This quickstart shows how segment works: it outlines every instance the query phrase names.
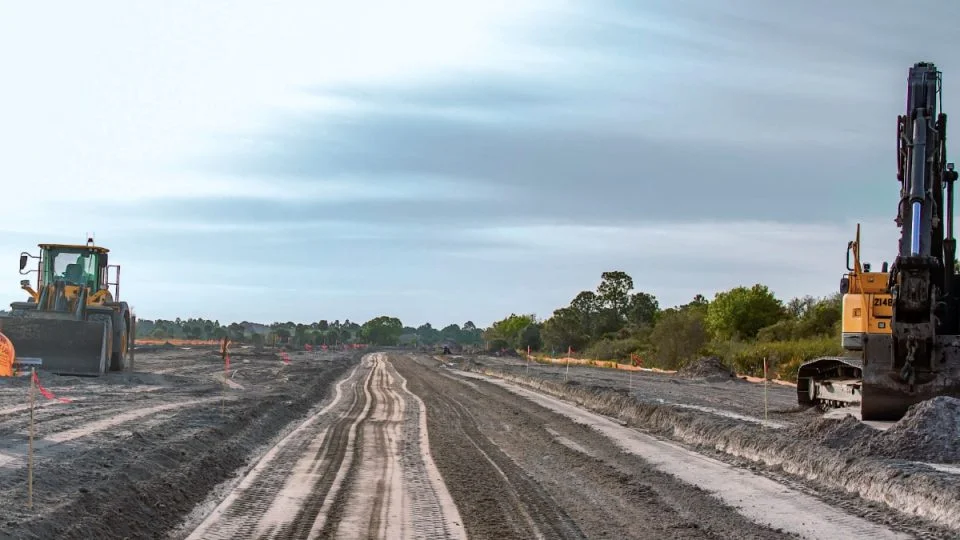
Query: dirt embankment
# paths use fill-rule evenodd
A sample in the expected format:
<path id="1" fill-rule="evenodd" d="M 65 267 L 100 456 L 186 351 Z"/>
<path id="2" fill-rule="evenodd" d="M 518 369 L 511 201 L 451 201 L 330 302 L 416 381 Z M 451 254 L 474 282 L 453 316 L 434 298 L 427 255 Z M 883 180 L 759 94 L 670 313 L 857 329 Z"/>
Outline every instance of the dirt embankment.
<path id="1" fill-rule="evenodd" d="M 608 389 L 573 386 L 537 378 L 486 370 L 486 374 L 500 377 L 573 402 L 583 407 L 710 452 L 717 451 L 758 463 L 828 488 L 855 494 L 863 499 L 886 505 L 891 509 L 924 519 L 930 525 L 916 524 L 934 537 L 949 530 L 953 535 L 960 531 L 960 485 L 956 475 L 917 464 L 889 459 L 889 455 L 917 459 L 903 443 L 902 433 L 912 432 L 917 421 L 905 419 L 902 430 L 895 431 L 891 439 L 902 442 L 887 444 L 888 456 L 870 454 L 870 441 L 882 439 L 865 438 L 863 451 L 850 452 L 841 432 L 831 434 L 830 429 L 803 427 L 784 429 L 771 429 L 727 418 L 683 410 L 675 406 L 646 403 Z M 834 425 L 849 426 L 849 421 L 836 420 Z M 818 420 L 828 427 L 830 421 Z M 835 444 L 825 444 L 832 438 Z"/>
<path id="2" fill-rule="evenodd" d="M 860 457 L 879 457 L 901 460 L 948 464 L 960 464 L 960 399 L 947 396 L 941 396 L 920 403 L 912 407 L 902 419 L 885 431 L 872 429 L 850 415 L 841 419 L 819 418 L 797 429 L 799 435 L 816 440 L 820 444 L 833 448 L 842 449 L 849 455 Z"/>
<path id="3" fill-rule="evenodd" d="M 756 423 L 763 422 L 766 408 L 769 420 L 781 424 L 793 424 L 814 416 L 798 407 L 796 388 L 773 384 L 752 384 L 735 377 L 722 376 L 710 378 L 699 376 L 690 377 L 652 372 L 630 372 L 582 366 L 559 366 L 528 364 L 513 359 L 484 356 L 475 357 L 465 356 L 448 359 L 450 364 L 474 370 L 487 369 L 510 374 L 534 377 L 570 386 L 578 385 L 587 390 L 613 390 L 642 402 L 652 404 L 675 404 L 721 414 L 734 413 L 742 418 L 749 417 Z M 698 369 L 693 373 L 704 373 Z"/>
<path id="4" fill-rule="evenodd" d="M 223 364 L 213 350 L 174 350 L 137 353 L 137 372 L 94 378 L 64 377 L 40 374 L 44 385 L 56 394 L 74 400 L 69 405 L 43 401 L 36 414 L 37 443 L 33 509 L 26 508 L 25 453 L 29 410 L 15 410 L 0 419 L 0 431 L 4 436 L 0 452 L 11 459 L 0 468 L 0 494 L 6 502 L 0 513 L 0 537 L 27 538 L 160 538 L 175 527 L 209 492 L 245 464 L 252 453 L 327 395 L 332 383 L 357 361 L 359 354 L 293 355 L 288 365 L 269 355 L 235 360 L 230 387 L 225 388 L 222 381 Z M 14 409 L 26 394 L 26 380 L 11 380 L 0 383 L 0 406 Z"/>

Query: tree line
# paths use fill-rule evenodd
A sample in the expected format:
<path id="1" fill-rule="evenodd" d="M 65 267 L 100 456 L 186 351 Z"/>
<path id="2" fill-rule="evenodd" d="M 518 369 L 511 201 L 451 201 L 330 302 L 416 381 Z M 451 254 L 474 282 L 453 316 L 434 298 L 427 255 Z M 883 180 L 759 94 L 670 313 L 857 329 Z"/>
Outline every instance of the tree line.
<path id="1" fill-rule="evenodd" d="M 718 356 L 740 372 L 760 375 L 764 358 L 786 378 L 791 378 L 800 362 L 813 356 L 840 354 L 841 294 L 837 293 L 826 297 L 803 296 L 783 302 L 766 285 L 741 286 L 719 292 L 711 300 L 699 294 L 685 304 L 663 309 L 653 294 L 634 290 L 634 280 L 624 271 L 603 272 L 597 289 L 579 292 L 567 306 L 556 309 L 547 320 L 540 320 L 533 314 L 513 314 L 493 324 L 484 334 L 492 347 L 539 351 L 556 356 L 572 354 L 580 357 L 624 361 L 639 359 L 645 366 L 677 369 L 702 356 Z"/>
<path id="2" fill-rule="evenodd" d="M 223 325 L 219 321 L 196 318 L 165 320 L 138 319 L 137 324 L 137 338 L 161 340 L 170 339 L 217 340 L 226 337 L 236 343 L 287 345 L 296 347 L 363 343 L 371 345 L 390 346 L 402 345 L 413 346 L 432 346 L 444 343 L 453 343 L 463 346 L 480 346 L 483 341 L 483 330 L 470 321 L 463 324 L 451 324 L 437 330 L 428 322 L 416 328 L 404 325 L 397 317 L 379 316 L 361 324 L 348 320 L 331 322 L 324 320 L 306 324 L 289 321 L 264 324 L 246 321 Z"/>

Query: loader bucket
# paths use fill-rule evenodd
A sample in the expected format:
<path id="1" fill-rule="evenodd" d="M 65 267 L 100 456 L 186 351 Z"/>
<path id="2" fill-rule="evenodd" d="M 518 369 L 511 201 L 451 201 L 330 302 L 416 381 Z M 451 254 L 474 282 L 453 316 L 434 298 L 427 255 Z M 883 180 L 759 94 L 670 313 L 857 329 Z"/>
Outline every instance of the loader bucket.
<path id="1" fill-rule="evenodd" d="M 14 346 L 18 358 L 40 358 L 40 370 L 62 375 L 74 375 L 99 376 L 106 372 L 108 365 L 108 343 L 107 328 L 102 322 L 68 319 L 21 317 L 5 317 L 0 320 L 0 328 Z"/>

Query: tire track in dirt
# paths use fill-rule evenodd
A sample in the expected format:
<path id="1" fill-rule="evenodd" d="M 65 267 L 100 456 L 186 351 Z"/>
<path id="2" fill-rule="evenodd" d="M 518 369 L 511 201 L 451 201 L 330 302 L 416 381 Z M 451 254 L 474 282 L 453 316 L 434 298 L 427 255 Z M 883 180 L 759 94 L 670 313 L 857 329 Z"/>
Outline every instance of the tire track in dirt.
<path id="1" fill-rule="evenodd" d="M 327 406 L 312 415 L 267 452 L 241 482 L 187 538 L 189 540 L 212 539 L 249 538 L 262 536 L 264 527 L 271 531 L 279 525 L 279 520 L 289 512 L 289 507 L 299 508 L 309 497 L 315 483 L 321 476 L 315 465 L 317 459 L 328 449 L 328 431 L 341 425 L 361 400 L 358 380 L 365 380 L 369 372 L 369 363 L 365 357 L 352 373 L 336 385 L 333 399 Z"/>
<path id="2" fill-rule="evenodd" d="M 738 538 L 760 540 L 780 540 L 796 536 L 755 524 L 704 492 L 659 471 L 635 455 L 626 453 L 590 429 L 483 380 L 463 380 L 426 355 L 392 355 L 395 365 L 407 378 L 413 391 L 423 398 L 430 412 L 430 437 L 434 456 L 462 512 L 467 532 L 475 538 L 524 539 L 536 536 L 508 492 L 512 487 L 544 537 L 555 538 Z M 505 481 L 466 438 L 478 443 L 509 478 Z M 548 520 L 544 527 L 538 519 L 562 512 L 563 519 Z M 459 408 L 450 405 L 450 400 L 459 403 Z"/>
<path id="3" fill-rule="evenodd" d="M 359 452 L 363 465 L 344 491 L 345 511 L 336 522 L 336 528 L 328 527 L 320 531 L 320 536 L 384 538 L 464 538 L 459 512 L 431 458 L 426 433 L 426 415 L 422 401 L 408 390 L 407 381 L 399 374 L 385 355 L 377 355 L 374 382 L 372 386 L 373 406 L 369 419 L 363 424 Z"/>
<path id="4" fill-rule="evenodd" d="M 454 392 L 442 387 L 440 381 L 415 368 L 415 364 L 409 360 L 395 357 L 399 371 L 412 386 L 412 391 L 424 401 L 427 407 L 431 446 L 438 457 L 438 464 L 447 476 L 452 497 L 463 512 L 464 526 L 469 536 L 512 538 L 587 538 L 559 504 L 534 480 L 480 430 L 475 415 Z"/>
<path id="5" fill-rule="evenodd" d="M 417 398 L 406 389 L 406 382 L 389 364 L 385 356 L 376 353 L 367 356 L 350 377 L 338 385 L 333 402 L 302 424 L 286 438 L 278 443 L 211 514 L 189 535 L 187 539 L 256 538 L 296 539 L 305 538 L 424 538 L 463 538 L 459 514 L 429 456 L 423 411 Z"/>

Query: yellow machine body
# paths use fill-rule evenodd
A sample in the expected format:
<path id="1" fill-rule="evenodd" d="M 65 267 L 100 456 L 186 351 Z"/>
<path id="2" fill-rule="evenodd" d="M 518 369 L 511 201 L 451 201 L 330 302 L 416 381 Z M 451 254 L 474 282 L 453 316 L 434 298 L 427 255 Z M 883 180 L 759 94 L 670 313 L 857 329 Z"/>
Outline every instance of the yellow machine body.
<path id="1" fill-rule="evenodd" d="M 0 328 L 16 348 L 18 361 L 36 366 L 43 370 L 65 375 L 100 375 L 108 371 L 120 371 L 132 368 L 135 318 L 127 303 L 119 300 L 119 266 L 108 264 L 108 249 L 94 244 L 91 238 L 86 244 L 39 244 L 40 256 L 22 253 L 20 259 L 20 274 L 37 273 L 36 288 L 27 279 L 20 282 L 28 297 L 26 301 L 11 303 L 11 313 L 0 321 Z M 29 258 L 38 259 L 36 269 L 28 269 Z M 110 282 L 110 268 L 115 269 L 115 280 Z"/>

